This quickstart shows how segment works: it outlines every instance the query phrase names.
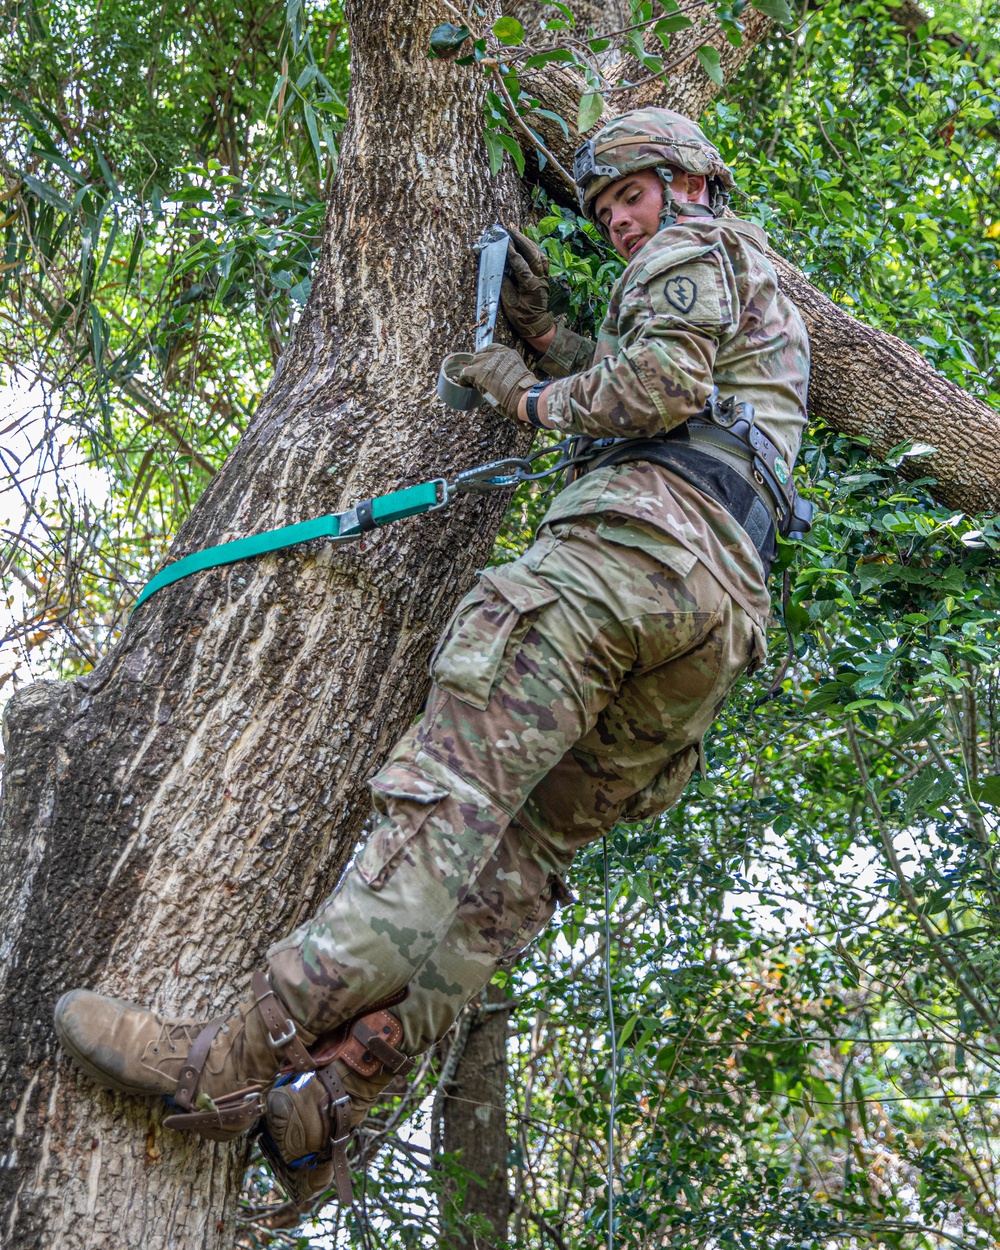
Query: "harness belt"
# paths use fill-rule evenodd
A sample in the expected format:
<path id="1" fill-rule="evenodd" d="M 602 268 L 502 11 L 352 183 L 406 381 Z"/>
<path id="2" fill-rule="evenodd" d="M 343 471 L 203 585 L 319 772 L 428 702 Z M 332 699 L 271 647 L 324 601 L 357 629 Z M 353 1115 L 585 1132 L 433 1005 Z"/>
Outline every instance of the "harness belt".
<path id="1" fill-rule="evenodd" d="M 622 462 L 649 461 L 669 470 L 720 503 L 747 532 L 768 575 L 776 553 L 775 534 L 798 539 L 811 529 L 814 506 L 799 496 L 791 478 L 791 470 L 770 438 L 757 426 L 753 405 L 730 397 L 723 401 L 715 387 L 703 413 L 670 431 L 647 439 L 579 439 L 571 454 L 571 462 L 579 461 L 578 475 Z"/>
<path id="2" fill-rule="evenodd" d="M 762 496 L 732 465 L 690 443 L 664 436 L 645 440 L 612 440 L 618 445 L 586 462 L 579 471 L 584 474 L 609 465 L 639 461 L 655 463 L 702 491 L 726 509 L 746 532 L 757 551 L 767 577 L 776 554 L 775 532 L 776 528 L 773 506 L 769 507 Z"/>

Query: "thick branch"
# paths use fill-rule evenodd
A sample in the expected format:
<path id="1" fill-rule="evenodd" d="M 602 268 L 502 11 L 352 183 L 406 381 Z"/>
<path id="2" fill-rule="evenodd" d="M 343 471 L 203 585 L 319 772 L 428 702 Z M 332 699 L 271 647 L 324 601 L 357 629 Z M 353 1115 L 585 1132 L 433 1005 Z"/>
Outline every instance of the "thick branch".
<path id="1" fill-rule="evenodd" d="M 744 24 L 743 43 L 737 48 L 725 38 L 715 19 L 714 8 L 707 2 L 684 12 L 692 21 L 691 27 L 673 36 L 665 59 L 676 66 L 670 72 L 667 86 L 658 78 L 649 79 L 626 93 L 611 97 L 615 110 L 622 112 L 652 105 L 668 107 L 687 116 L 699 117 L 723 88 L 710 79 L 698 60 L 697 53 L 709 29 L 716 27 L 710 44 L 719 52 L 723 81 L 728 82 L 735 78 L 772 25 L 771 19 L 756 9 L 747 7 L 739 19 Z M 660 56 L 664 50 L 651 30 L 643 39 L 647 52 Z M 626 76 L 634 81 L 649 77 L 636 60 L 625 67 Z"/>
<path id="2" fill-rule="evenodd" d="M 937 449 L 933 455 L 904 461 L 899 469 L 906 477 L 937 477 L 933 493 L 940 502 L 965 512 L 996 511 L 1000 506 L 1000 414 L 936 372 L 916 350 L 888 333 L 859 321 L 826 297 L 785 259 L 771 252 L 782 287 L 795 302 L 806 320 L 812 344 L 811 413 L 842 433 L 867 438 L 878 456 L 907 440 L 926 442 Z"/>

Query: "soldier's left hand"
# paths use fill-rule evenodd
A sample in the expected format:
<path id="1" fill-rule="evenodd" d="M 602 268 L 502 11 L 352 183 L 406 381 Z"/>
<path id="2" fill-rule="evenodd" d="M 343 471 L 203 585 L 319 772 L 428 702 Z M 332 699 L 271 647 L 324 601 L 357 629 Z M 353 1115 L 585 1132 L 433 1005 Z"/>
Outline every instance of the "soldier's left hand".
<path id="1" fill-rule="evenodd" d="M 506 264 L 501 291 L 501 301 L 508 321 L 517 334 L 529 340 L 545 335 L 554 325 L 554 319 L 548 308 L 549 292 L 549 261 L 543 250 L 525 235 L 511 227 Z"/>
<path id="2" fill-rule="evenodd" d="M 539 380 L 528 368 L 519 354 L 510 347 L 495 343 L 477 351 L 470 362 L 463 369 L 458 379 L 461 384 L 475 388 L 505 416 L 512 420 L 518 420 L 518 407 L 521 396 Z"/>

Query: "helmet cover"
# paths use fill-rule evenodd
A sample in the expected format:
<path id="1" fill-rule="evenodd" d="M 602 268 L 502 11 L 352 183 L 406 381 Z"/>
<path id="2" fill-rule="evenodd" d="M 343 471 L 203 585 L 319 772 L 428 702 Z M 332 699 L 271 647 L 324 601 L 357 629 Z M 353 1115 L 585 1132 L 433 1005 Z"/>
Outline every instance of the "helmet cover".
<path id="1" fill-rule="evenodd" d="M 591 220 L 595 221 L 594 200 L 607 186 L 625 175 L 647 169 L 663 169 L 665 199 L 669 198 L 669 173 L 664 167 L 673 166 L 693 174 L 706 176 L 709 182 L 712 214 L 720 217 L 735 183 L 732 172 L 697 123 L 669 109 L 650 107 L 627 113 L 610 121 L 596 135 L 578 148 L 574 160 L 574 177 L 578 186 L 582 212 Z"/>

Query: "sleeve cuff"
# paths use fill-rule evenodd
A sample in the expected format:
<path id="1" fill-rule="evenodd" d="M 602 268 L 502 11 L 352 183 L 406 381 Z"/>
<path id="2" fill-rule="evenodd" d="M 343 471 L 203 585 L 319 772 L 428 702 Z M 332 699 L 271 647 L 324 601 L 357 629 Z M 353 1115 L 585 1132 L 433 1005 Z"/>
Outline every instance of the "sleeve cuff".
<path id="1" fill-rule="evenodd" d="M 586 370 L 592 365 L 595 352 L 595 343 L 557 323 L 554 337 L 546 353 L 538 362 L 538 367 L 552 378 L 561 378 Z"/>

